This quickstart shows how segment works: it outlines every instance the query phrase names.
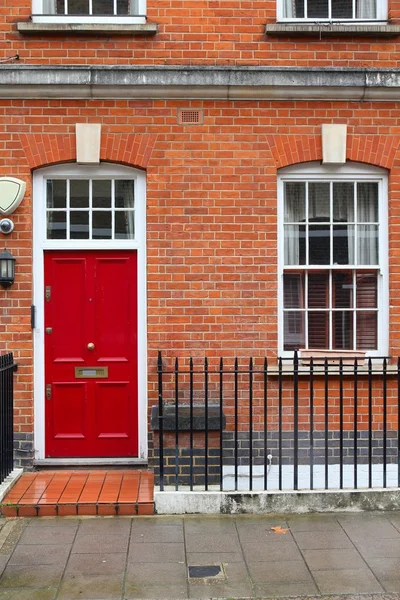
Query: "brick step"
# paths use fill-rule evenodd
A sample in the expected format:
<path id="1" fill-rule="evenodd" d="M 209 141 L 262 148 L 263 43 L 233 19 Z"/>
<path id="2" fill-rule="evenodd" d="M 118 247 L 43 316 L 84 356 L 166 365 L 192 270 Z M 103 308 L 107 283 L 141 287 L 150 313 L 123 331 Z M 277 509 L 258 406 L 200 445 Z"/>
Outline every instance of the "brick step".
<path id="1" fill-rule="evenodd" d="M 24 473 L 4 499 L 1 505 L 2 516 L 11 517 L 105 515 L 149 515 L 154 514 L 154 474 L 149 471 L 127 470 L 63 470 L 44 471 Z"/>

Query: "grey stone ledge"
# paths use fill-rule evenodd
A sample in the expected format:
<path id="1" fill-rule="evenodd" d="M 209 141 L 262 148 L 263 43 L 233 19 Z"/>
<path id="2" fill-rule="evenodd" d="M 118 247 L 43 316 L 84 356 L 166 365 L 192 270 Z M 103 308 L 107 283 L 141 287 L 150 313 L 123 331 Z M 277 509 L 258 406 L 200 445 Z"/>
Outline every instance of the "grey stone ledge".
<path id="1" fill-rule="evenodd" d="M 74 34 L 101 35 L 105 35 L 109 36 L 120 35 L 137 36 L 154 35 L 158 32 L 158 26 L 156 23 L 134 24 L 96 24 L 82 23 L 78 24 L 64 23 L 46 23 L 18 22 L 17 27 L 18 33 L 31 35 L 38 34 Z"/>
<path id="2" fill-rule="evenodd" d="M 268 35 L 315 35 L 323 38 L 327 36 L 363 36 L 386 37 L 391 37 L 400 35 L 400 25 L 394 24 L 356 24 L 352 23 L 346 24 L 339 24 L 322 22 L 320 23 L 271 23 L 266 25 L 265 32 Z"/>
<path id="3" fill-rule="evenodd" d="M 400 69 L 316 68 L 237 66 L 158 65 L 150 66 L 66 66 L 28 65 L 15 63 L 0 66 L 0 98 L 65 98 L 84 99 L 89 98 L 134 99 L 138 98 L 236 100 L 303 100 L 400 101 Z"/>

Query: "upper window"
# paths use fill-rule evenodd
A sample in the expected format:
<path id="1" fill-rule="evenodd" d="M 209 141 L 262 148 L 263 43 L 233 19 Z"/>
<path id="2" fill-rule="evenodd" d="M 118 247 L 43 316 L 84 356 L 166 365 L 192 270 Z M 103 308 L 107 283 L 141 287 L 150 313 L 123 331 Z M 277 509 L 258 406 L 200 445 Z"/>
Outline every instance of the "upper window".
<path id="1" fill-rule="evenodd" d="M 32 18 L 34 22 L 60 23 L 64 22 L 69 23 L 97 23 L 110 24 L 123 23 L 127 24 L 145 22 L 146 0 L 33 0 L 33 4 L 32 9 L 33 13 Z"/>
<path id="2" fill-rule="evenodd" d="M 280 174 L 281 216 L 280 221 L 281 243 L 281 322 L 283 326 L 283 351 L 302 349 L 365 351 L 375 355 L 387 352 L 387 243 L 386 179 L 383 170 L 347 165 L 338 168 L 305 165 L 282 170 Z"/>
<path id="3" fill-rule="evenodd" d="M 278 0 L 278 19 L 283 20 L 338 21 L 351 21 L 356 20 L 366 22 L 370 21 L 385 20 L 387 17 L 386 0 Z"/>

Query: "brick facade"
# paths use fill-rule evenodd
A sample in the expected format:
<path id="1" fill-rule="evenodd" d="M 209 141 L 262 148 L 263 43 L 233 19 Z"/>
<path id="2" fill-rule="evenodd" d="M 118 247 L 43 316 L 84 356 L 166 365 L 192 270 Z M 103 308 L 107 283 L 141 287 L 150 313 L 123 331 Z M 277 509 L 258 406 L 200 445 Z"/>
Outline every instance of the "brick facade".
<path id="1" fill-rule="evenodd" d="M 396 101 L 280 100 L 253 100 L 243 101 L 176 99 L 21 99 L 0 99 L 0 176 L 11 175 L 24 179 L 28 184 L 26 197 L 13 217 L 16 231 L 2 241 L 18 260 L 16 282 L 10 290 L 0 292 L 0 348 L 15 352 L 19 367 L 16 383 L 15 416 L 19 457 L 25 452 L 31 461 L 33 426 L 33 356 L 30 311 L 32 300 L 32 171 L 42 166 L 75 161 L 75 123 L 102 123 L 101 160 L 123 164 L 147 171 L 147 332 L 150 405 L 157 399 L 156 353 L 159 348 L 168 356 L 202 356 L 277 357 L 277 169 L 304 161 L 321 161 L 321 124 L 347 123 L 348 127 L 347 160 L 384 167 L 389 173 L 390 355 L 400 354 L 400 251 L 398 241 L 400 222 L 400 127 L 400 109 Z M 126 36 L 61 35 L 23 36 L 16 31 L 16 22 L 30 19 L 30 0 L 6 0 L 0 8 L 1 30 L 0 39 L 1 59 L 20 54 L 15 69 L 22 65 L 231 65 L 397 69 L 399 65 L 398 37 L 388 38 L 354 36 L 328 37 L 265 36 L 264 25 L 275 21 L 275 1 L 148 1 L 148 19 L 160 25 L 158 35 L 138 38 Z M 180 107 L 205 111 L 201 125 L 179 125 L 177 117 Z M 400 23 L 400 2 L 388 1 L 391 23 Z"/>

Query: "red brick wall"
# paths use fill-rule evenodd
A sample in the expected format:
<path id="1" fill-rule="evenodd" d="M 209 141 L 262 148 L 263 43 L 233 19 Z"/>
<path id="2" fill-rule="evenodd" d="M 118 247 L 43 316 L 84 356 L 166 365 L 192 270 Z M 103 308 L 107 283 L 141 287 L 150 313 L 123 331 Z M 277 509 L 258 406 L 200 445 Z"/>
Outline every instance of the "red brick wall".
<path id="1" fill-rule="evenodd" d="M 399 63 L 398 38 L 383 38 L 355 37 L 333 38 L 322 35 L 308 38 L 279 36 L 264 36 L 264 24 L 276 22 L 276 0 L 258 1 L 230 0 L 148 0 L 148 19 L 159 24 L 159 35 L 144 38 L 122 37 L 101 37 L 101 48 L 97 37 L 80 35 L 54 36 L 24 36 L 17 33 L 15 23 L 22 20 L 29 20 L 31 12 L 30 0 L 3 0 L 0 10 L 0 58 L 19 52 L 23 64 L 50 64 L 54 63 L 71 64 L 208 64 L 221 63 L 278 66 L 296 65 L 301 66 L 373 67 L 397 67 Z M 400 23 L 400 2 L 389 0 L 389 12 L 392 23 Z"/>
<path id="2" fill-rule="evenodd" d="M 148 332 L 150 395 L 155 398 L 156 349 L 171 355 L 262 357 L 277 357 L 277 277 L 276 168 L 293 162 L 320 159 L 320 124 L 328 122 L 349 122 L 348 158 L 390 168 L 390 325 L 391 354 L 400 354 L 400 281 L 398 232 L 400 225 L 400 160 L 397 122 L 400 110 L 395 104 L 350 103 L 192 102 L 190 106 L 203 107 L 205 112 L 204 125 L 182 126 L 177 124 L 177 108 L 188 104 L 176 101 L 27 101 L 0 102 L 0 176 L 12 174 L 28 181 L 27 197 L 14 215 L 16 230 L 1 242 L 18 258 L 16 284 L 8 291 L 0 291 L 0 337 L 2 349 L 15 351 L 20 366 L 17 385 L 17 424 L 23 432 L 32 428 L 32 336 L 29 311 L 32 300 L 32 238 L 31 169 L 50 163 L 74 160 L 74 125 L 76 121 L 103 122 L 102 158 L 147 169 Z"/>

